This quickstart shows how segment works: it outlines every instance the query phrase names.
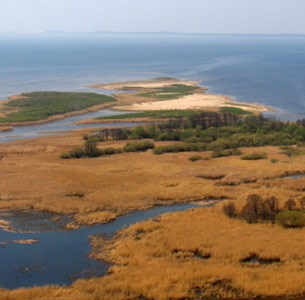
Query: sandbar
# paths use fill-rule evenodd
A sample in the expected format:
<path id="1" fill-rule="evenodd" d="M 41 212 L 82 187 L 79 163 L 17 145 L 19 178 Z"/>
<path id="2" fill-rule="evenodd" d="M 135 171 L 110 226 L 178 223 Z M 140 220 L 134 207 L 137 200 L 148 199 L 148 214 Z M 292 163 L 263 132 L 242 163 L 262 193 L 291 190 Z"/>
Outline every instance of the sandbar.
<path id="1" fill-rule="evenodd" d="M 120 110 L 141 111 L 169 110 L 174 110 L 178 109 L 185 110 L 217 110 L 222 107 L 234 107 L 242 109 L 251 112 L 263 112 L 273 110 L 267 106 L 251 103 L 246 103 L 234 101 L 234 100 L 227 96 L 214 94 L 197 93 L 192 95 L 188 95 L 178 99 L 161 101 L 156 101 L 140 103 L 135 103 L 131 105 L 125 106 L 116 106 L 116 109 Z"/>

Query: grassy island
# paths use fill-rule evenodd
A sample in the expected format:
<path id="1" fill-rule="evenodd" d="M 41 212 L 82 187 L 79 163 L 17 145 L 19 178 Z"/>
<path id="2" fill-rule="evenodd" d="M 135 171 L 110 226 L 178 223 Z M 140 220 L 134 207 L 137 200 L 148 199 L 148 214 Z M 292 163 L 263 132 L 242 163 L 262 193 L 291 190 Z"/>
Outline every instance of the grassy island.
<path id="1" fill-rule="evenodd" d="M 4 104 L 1 112 L 5 115 L 0 118 L 0 123 L 5 123 L 24 122 L 45 120 L 52 116 L 64 114 L 77 111 L 81 111 L 90 107 L 116 101 L 113 97 L 92 93 L 55 92 L 49 91 L 44 92 L 40 92 L 22 93 L 18 99 L 8 101 Z"/>

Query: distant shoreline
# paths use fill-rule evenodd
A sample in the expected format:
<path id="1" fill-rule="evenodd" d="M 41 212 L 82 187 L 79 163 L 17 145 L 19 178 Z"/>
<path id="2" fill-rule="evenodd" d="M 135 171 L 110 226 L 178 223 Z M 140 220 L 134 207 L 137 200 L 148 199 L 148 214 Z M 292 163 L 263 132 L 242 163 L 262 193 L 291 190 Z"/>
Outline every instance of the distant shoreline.
<path id="1" fill-rule="evenodd" d="M 242 37 L 305 37 L 305 34 L 293 33 L 269 33 L 265 34 L 261 33 L 211 33 L 189 32 L 180 32 L 168 31 L 146 32 L 131 32 L 109 31 L 100 31 L 78 32 L 55 31 L 49 30 L 51 31 L 37 32 L 0 32 L 1 35 L 57 35 L 55 34 L 62 35 L 92 35 L 90 34 L 97 35 L 167 35 L 178 36 L 180 35 L 185 36 L 189 36 L 193 35 L 198 36 L 214 36 L 219 37 L 217 36 Z"/>

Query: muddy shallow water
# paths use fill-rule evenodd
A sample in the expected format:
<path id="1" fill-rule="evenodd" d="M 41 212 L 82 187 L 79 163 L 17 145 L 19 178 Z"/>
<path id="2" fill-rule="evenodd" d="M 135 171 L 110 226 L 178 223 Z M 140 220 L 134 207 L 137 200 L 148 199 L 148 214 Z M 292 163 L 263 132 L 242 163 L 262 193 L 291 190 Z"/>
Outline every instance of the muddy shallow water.
<path id="1" fill-rule="evenodd" d="M 66 231 L 63 230 L 65 224 L 69 221 L 69 217 L 63 217 L 48 213 L 42 213 L 14 212 L 11 214 L 0 214 L 0 219 L 8 220 L 13 222 L 14 229 L 28 231 L 21 233 L 7 232 L 0 228 L 0 287 L 11 289 L 22 287 L 40 286 L 50 284 L 57 284 L 59 285 L 70 284 L 75 280 L 79 278 L 87 278 L 105 275 L 109 267 L 108 263 L 95 260 L 88 257 L 91 248 L 90 241 L 88 236 L 96 234 L 105 234 L 110 236 L 125 226 L 129 226 L 140 221 L 152 218 L 162 213 L 177 211 L 182 211 L 187 209 L 202 206 L 197 204 L 180 204 L 176 205 L 157 207 L 143 211 L 137 211 L 121 217 L 110 223 L 81 228 L 76 230 Z M 39 242 L 31 244 L 22 244 L 11 242 L 18 240 L 27 240 L 28 239 L 38 239 Z"/>

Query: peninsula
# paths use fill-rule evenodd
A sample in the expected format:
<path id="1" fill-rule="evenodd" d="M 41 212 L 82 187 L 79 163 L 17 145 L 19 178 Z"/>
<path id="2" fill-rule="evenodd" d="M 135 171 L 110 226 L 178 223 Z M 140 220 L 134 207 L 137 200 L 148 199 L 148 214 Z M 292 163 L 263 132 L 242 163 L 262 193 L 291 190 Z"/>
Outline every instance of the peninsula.
<path id="1" fill-rule="evenodd" d="M 199 86 L 198 82 L 186 80 L 166 78 L 159 78 L 151 80 L 115 83 L 93 85 L 91 88 L 106 90 L 108 89 L 122 91 L 111 96 L 94 93 L 50 92 L 34 92 L 13 96 L 6 100 L 0 102 L 0 131 L 9 130 L 11 126 L 15 126 L 39 124 L 58 120 L 66 117 L 98 111 L 104 108 L 127 111 L 140 111 L 144 113 L 134 116 L 122 116 L 118 119 L 122 120 L 127 118 L 131 121 L 147 121 L 152 119 L 167 118 L 164 115 L 165 110 L 171 113 L 176 110 L 183 115 L 183 111 L 218 111 L 227 110 L 232 111 L 232 109 L 241 113 L 260 113 L 266 111 L 275 110 L 269 107 L 257 104 L 238 102 L 227 96 L 210 94 L 206 93 L 207 88 Z M 81 121 L 80 123 L 108 123 L 113 122 L 111 118 L 107 119 L 93 119 Z M 153 111 L 156 112 L 154 115 L 146 116 Z"/>

